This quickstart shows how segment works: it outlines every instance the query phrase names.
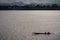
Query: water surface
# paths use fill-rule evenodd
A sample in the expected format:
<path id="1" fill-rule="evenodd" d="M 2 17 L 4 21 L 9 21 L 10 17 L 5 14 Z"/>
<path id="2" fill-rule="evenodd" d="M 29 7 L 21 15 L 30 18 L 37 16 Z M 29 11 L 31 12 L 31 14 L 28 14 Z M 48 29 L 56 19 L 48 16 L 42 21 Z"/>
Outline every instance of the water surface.
<path id="1" fill-rule="evenodd" d="M 60 11 L 0 11 L 0 40 L 60 40 Z M 34 32 L 50 32 L 53 34 L 49 35 L 35 35 L 31 34 Z"/>

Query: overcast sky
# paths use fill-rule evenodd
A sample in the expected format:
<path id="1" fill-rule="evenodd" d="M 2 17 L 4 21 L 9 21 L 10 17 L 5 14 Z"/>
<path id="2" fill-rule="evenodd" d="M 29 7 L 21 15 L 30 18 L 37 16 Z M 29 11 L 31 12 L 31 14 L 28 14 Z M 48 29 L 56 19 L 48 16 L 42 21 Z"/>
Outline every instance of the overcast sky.
<path id="1" fill-rule="evenodd" d="M 39 2 L 48 3 L 52 3 L 50 2 L 55 3 L 59 3 L 60 1 L 60 0 L 4 0 L 0 0 L 0 2 L 15 2 L 16 1 L 16 2 L 20 1 L 27 2 Z"/>

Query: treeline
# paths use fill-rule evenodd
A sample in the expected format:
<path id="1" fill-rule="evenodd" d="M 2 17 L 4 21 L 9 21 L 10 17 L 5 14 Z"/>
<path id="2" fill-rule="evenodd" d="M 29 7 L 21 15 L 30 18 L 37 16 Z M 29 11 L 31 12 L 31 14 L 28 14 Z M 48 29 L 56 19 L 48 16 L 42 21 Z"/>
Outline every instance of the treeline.
<path id="1" fill-rule="evenodd" d="M 49 5 L 42 5 L 36 4 L 38 5 L 32 4 L 25 4 L 27 5 L 19 6 L 15 5 L 11 6 L 12 5 L 6 5 L 8 6 L 3 5 L 1 6 L 0 4 L 0 10 L 60 10 L 60 5 L 55 4 Z"/>

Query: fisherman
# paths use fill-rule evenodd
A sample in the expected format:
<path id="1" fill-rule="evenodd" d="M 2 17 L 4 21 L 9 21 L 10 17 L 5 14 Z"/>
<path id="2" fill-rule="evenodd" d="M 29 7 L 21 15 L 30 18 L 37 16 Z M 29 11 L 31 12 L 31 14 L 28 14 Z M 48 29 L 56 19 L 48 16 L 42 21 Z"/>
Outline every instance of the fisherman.
<path id="1" fill-rule="evenodd" d="M 46 32 L 45 33 L 46 35 Z"/>
<path id="2" fill-rule="evenodd" d="M 52 33 L 48 32 L 48 35 Z"/>

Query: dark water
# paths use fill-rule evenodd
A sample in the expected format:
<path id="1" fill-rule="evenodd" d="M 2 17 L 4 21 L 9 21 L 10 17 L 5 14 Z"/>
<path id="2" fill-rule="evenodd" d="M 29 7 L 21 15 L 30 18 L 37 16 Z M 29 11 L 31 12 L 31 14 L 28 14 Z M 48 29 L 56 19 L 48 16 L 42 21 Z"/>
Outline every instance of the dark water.
<path id="1" fill-rule="evenodd" d="M 60 11 L 0 11 L 0 40 L 60 40 Z M 33 32 L 50 32 L 53 34 L 49 35 L 33 35 Z"/>

